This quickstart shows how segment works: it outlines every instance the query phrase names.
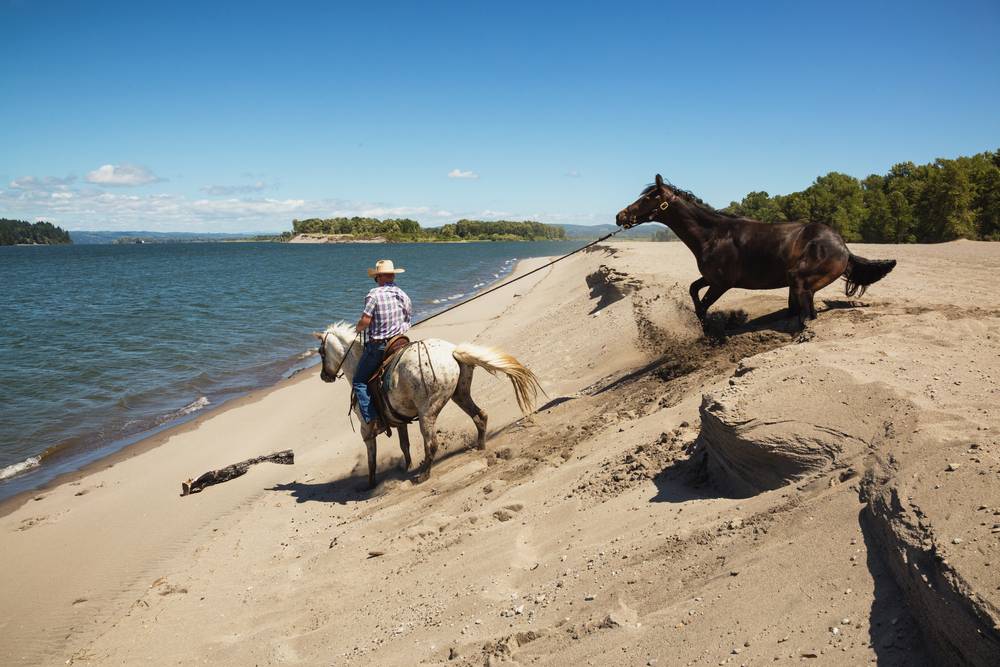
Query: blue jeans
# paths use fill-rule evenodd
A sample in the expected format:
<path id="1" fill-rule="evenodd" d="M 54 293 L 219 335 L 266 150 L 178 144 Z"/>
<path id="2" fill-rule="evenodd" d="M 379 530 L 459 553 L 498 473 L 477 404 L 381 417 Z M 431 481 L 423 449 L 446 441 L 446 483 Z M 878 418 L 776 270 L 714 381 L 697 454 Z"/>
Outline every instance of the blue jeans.
<path id="1" fill-rule="evenodd" d="M 378 343 L 372 342 L 366 343 L 359 363 L 352 380 L 352 384 L 363 420 L 367 423 L 371 422 L 377 415 L 368 392 L 367 382 L 380 365 L 384 357 L 385 349 L 385 341 Z"/>

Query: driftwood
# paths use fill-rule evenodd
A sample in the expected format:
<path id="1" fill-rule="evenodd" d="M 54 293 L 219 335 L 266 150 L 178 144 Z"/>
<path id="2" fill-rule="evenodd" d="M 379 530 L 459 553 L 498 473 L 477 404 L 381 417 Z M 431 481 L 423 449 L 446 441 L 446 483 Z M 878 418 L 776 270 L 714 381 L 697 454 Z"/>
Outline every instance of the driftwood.
<path id="1" fill-rule="evenodd" d="M 245 474 L 251 465 L 264 462 L 271 462 L 284 465 L 294 465 L 294 455 L 292 450 L 284 450 L 271 454 L 257 457 L 224 467 L 224 468 L 207 472 L 194 480 L 190 479 L 182 483 L 182 490 L 181 497 L 199 492 L 208 486 L 232 480 Z"/>

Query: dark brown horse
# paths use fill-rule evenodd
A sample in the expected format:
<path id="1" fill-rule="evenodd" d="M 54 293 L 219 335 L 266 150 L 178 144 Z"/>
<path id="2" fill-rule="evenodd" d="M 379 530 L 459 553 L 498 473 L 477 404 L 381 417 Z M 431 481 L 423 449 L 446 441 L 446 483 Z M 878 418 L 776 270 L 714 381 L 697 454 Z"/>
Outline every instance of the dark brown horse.
<path id="1" fill-rule="evenodd" d="M 647 187 L 636 201 L 618 213 L 616 223 L 625 229 L 651 220 L 667 225 L 694 254 L 701 276 L 690 285 L 690 292 L 698 319 L 704 321 L 708 308 L 731 288 L 771 289 L 789 286 L 788 308 L 792 315 L 797 315 L 800 327 L 805 325 L 805 318 L 815 319 L 814 293 L 843 275 L 848 296 L 862 295 L 868 286 L 881 279 L 895 267 L 896 260 L 869 260 L 852 254 L 839 234 L 825 224 L 795 222 L 765 223 L 716 211 L 690 193 L 669 185 L 657 174 L 654 184 Z M 707 286 L 708 290 L 703 298 L 699 298 L 699 291 Z"/>

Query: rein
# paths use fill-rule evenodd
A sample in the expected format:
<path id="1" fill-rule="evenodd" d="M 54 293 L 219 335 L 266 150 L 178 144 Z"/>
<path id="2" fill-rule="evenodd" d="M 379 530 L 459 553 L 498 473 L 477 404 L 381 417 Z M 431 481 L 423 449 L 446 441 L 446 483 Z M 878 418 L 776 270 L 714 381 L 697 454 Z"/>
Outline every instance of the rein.
<path id="1" fill-rule="evenodd" d="M 319 348 L 319 353 L 322 360 L 321 379 L 328 382 L 334 382 L 340 377 L 342 377 L 341 369 L 357 340 L 357 337 L 351 341 L 340 362 L 331 376 L 326 373 L 326 368 L 325 345 L 330 332 L 327 330 L 324 334 L 323 339 Z"/>

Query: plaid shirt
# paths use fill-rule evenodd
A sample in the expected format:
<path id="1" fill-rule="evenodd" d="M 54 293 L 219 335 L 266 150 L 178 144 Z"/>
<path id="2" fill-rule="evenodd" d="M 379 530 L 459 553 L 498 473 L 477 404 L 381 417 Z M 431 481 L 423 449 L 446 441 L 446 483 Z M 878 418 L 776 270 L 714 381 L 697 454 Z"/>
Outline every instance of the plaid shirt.
<path id="1" fill-rule="evenodd" d="M 389 283 L 372 289 L 366 297 L 363 313 L 373 318 L 368 329 L 369 340 L 383 340 L 404 333 L 409 329 L 412 310 L 411 301 L 407 294 L 393 283 Z"/>

